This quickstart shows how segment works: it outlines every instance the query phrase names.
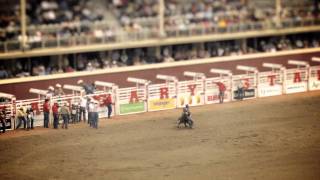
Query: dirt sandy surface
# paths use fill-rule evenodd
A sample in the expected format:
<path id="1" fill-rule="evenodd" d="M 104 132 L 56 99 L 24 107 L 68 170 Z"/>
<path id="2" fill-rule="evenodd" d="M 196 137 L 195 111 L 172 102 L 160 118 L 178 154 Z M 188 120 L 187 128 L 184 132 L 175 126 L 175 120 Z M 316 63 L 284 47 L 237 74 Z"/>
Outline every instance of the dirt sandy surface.
<path id="1" fill-rule="evenodd" d="M 111 120 L 101 120 L 99 129 L 91 129 L 85 124 L 70 125 L 68 130 L 61 129 L 57 130 L 38 128 L 33 131 L 12 131 L 0 136 L 0 179 L 6 180 L 13 179 L 107 179 L 113 180 L 120 179 L 223 179 L 320 179 L 320 92 L 311 92 L 237 102 L 191 107 L 195 121 L 195 129 L 177 129 L 175 125 L 176 119 L 180 115 L 181 109 L 115 117 Z"/>

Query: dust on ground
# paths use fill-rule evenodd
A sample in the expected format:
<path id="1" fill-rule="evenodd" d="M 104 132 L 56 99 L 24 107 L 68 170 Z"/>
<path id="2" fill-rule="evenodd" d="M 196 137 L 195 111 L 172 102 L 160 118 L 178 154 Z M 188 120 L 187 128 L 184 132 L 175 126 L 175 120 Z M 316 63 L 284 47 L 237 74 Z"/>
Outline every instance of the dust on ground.
<path id="1" fill-rule="evenodd" d="M 68 130 L 61 129 L 57 130 L 38 128 L 32 131 L 12 131 L 0 136 L 0 177 L 5 180 L 16 179 L 108 179 L 112 180 L 123 179 L 184 179 L 281 179 L 320 179 L 320 92 L 313 92 L 303 93 L 219 104 L 191 107 L 192 115 L 195 122 L 195 129 L 176 128 L 175 123 L 182 109 L 153 112 L 124 116 L 116 116 L 110 120 L 102 119 L 99 123 L 99 129 L 91 129 L 84 123 L 73 125 L 71 124 Z"/>

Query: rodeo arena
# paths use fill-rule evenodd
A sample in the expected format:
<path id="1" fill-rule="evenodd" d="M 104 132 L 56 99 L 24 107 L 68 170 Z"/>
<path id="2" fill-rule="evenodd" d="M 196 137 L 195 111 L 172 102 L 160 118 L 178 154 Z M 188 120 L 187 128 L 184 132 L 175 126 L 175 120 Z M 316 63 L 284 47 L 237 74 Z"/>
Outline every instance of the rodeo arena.
<path id="1" fill-rule="evenodd" d="M 120 180 L 163 179 L 181 180 L 206 179 L 224 180 L 239 179 L 277 179 L 281 180 L 320 179 L 320 2 L 315 0 L 78 0 L 0 0 L 0 180 L 35 179 L 43 180 L 72 179 L 100 179 Z"/>

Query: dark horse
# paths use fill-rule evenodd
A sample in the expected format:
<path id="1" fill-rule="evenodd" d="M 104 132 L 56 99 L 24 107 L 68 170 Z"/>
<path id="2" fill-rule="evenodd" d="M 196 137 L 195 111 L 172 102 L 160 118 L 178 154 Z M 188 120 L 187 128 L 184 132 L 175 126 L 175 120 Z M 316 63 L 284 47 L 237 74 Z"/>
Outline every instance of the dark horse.
<path id="1" fill-rule="evenodd" d="M 182 122 L 185 126 L 186 128 L 188 124 L 189 129 L 190 128 L 194 127 L 193 126 L 193 122 L 191 118 L 190 113 L 188 111 L 184 111 L 181 116 L 180 118 L 179 116 L 177 123 L 177 127 L 180 128 L 180 124 L 182 124 Z"/>

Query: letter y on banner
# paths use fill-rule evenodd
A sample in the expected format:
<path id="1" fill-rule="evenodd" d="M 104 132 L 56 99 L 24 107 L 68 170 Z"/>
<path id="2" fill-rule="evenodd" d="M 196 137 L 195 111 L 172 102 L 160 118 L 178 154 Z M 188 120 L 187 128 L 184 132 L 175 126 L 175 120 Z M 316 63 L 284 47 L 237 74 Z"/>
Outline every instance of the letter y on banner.
<path id="1" fill-rule="evenodd" d="M 196 86 L 196 84 L 191 84 L 193 85 L 188 85 L 188 87 L 191 93 L 191 96 L 194 96 L 195 95 L 195 91 L 194 93 Z"/>

